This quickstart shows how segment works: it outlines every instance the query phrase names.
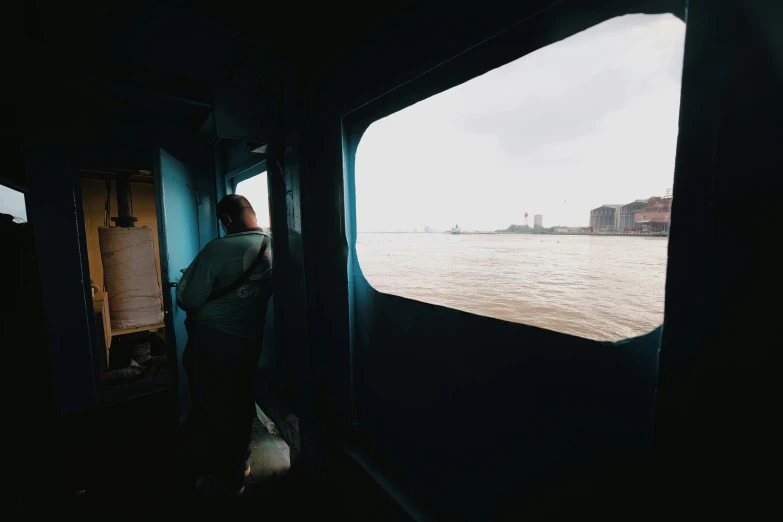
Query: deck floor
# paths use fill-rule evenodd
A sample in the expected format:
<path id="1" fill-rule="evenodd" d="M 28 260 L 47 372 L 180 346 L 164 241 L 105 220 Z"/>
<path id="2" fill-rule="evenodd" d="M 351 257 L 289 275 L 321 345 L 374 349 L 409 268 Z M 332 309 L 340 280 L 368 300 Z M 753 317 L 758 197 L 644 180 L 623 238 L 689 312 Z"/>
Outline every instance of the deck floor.
<path id="1" fill-rule="evenodd" d="M 199 471 L 182 459 L 178 428 L 170 422 L 168 392 L 157 392 L 81 414 L 60 418 L 52 428 L 48 446 L 40 448 L 39 458 L 30 457 L 31 464 L 42 468 L 40 483 L 31 484 L 16 504 L 16 513 L 30 515 L 49 513 L 55 505 L 61 517 L 71 512 L 78 516 L 88 514 L 105 517 L 114 511 L 125 516 L 147 516 L 164 511 L 179 516 L 190 512 L 199 513 L 203 506 L 213 505 L 216 501 L 198 496 L 194 487 Z M 271 435 L 259 420 L 255 423 L 250 458 L 251 472 L 243 498 L 217 501 L 228 502 L 220 513 L 239 512 L 262 516 L 281 516 L 288 520 L 310 518 L 312 506 L 318 505 L 322 515 L 345 520 L 340 507 L 329 493 L 330 487 L 303 464 L 291 466 L 291 456 L 287 446 L 279 435 Z"/>

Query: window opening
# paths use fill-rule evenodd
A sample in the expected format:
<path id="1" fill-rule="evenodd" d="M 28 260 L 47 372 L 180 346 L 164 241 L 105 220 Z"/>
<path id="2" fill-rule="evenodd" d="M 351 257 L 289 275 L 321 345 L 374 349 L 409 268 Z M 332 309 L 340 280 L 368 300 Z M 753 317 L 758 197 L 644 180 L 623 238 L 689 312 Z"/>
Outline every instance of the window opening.
<path id="1" fill-rule="evenodd" d="M 0 214 L 5 214 L 12 217 L 12 221 L 19 223 L 27 221 L 25 198 L 23 193 L 0 184 Z"/>
<path id="2" fill-rule="evenodd" d="M 647 333 L 662 323 L 668 238 L 671 209 L 685 24 L 673 15 L 639 15 L 614 18 L 374 122 L 365 132 L 356 152 L 355 173 L 358 261 L 369 283 L 380 291 L 483 315 L 599 340 L 619 340 Z"/>
<path id="3" fill-rule="evenodd" d="M 265 171 L 236 183 L 234 193 L 246 197 L 255 211 L 259 226 L 266 231 L 270 231 L 271 223 L 269 211 L 269 198 L 267 178 L 267 173 Z"/>

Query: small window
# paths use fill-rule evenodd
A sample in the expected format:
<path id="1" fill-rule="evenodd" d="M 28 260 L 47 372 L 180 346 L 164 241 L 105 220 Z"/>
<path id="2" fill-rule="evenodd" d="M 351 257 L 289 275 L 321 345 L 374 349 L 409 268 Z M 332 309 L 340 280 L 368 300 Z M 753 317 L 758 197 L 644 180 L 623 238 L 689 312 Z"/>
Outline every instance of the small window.
<path id="1" fill-rule="evenodd" d="M 267 173 L 263 172 L 258 174 L 237 183 L 234 192 L 247 198 L 256 213 L 259 226 L 265 230 L 269 231 L 271 226 L 269 208 L 269 196 L 267 182 Z"/>
<path id="2" fill-rule="evenodd" d="M 637 15 L 614 18 L 372 123 L 361 139 L 355 161 L 358 260 L 365 278 L 379 291 L 518 323 L 523 323 L 597 340 L 619 340 L 647 333 L 662 323 L 685 27 L 685 23 L 672 15 Z"/>

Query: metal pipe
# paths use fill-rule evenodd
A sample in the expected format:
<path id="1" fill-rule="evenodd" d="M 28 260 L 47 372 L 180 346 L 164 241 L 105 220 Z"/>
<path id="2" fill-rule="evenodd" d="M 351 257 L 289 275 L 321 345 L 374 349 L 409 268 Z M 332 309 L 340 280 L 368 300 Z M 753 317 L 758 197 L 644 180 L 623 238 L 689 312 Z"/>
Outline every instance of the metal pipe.
<path id="1" fill-rule="evenodd" d="M 111 219 L 115 221 L 118 227 L 134 227 L 137 220 L 132 214 L 132 203 L 130 183 L 130 174 L 116 174 L 116 186 L 118 210 L 118 216 Z"/>
<path id="2" fill-rule="evenodd" d="M 105 213 L 104 226 L 108 228 L 110 224 L 111 206 L 111 175 L 107 173 L 105 176 Z"/>

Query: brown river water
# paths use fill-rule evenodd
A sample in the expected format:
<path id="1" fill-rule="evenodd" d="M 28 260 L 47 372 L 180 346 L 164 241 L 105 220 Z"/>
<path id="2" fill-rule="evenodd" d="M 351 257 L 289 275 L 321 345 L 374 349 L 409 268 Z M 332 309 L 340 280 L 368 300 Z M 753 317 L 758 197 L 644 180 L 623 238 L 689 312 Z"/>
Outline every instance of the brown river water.
<path id="1" fill-rule="evenodd" d="M 366 279 L 378 291 L 504 320 L 531 325 L 596 340 L 617 341 L 647 333 L 661 324 L 663 317 L 668 237 L 652 237 L 519 235 L 466 235 L 398 233 L 360 233 L 357 242 L 358 259 Z"/>

